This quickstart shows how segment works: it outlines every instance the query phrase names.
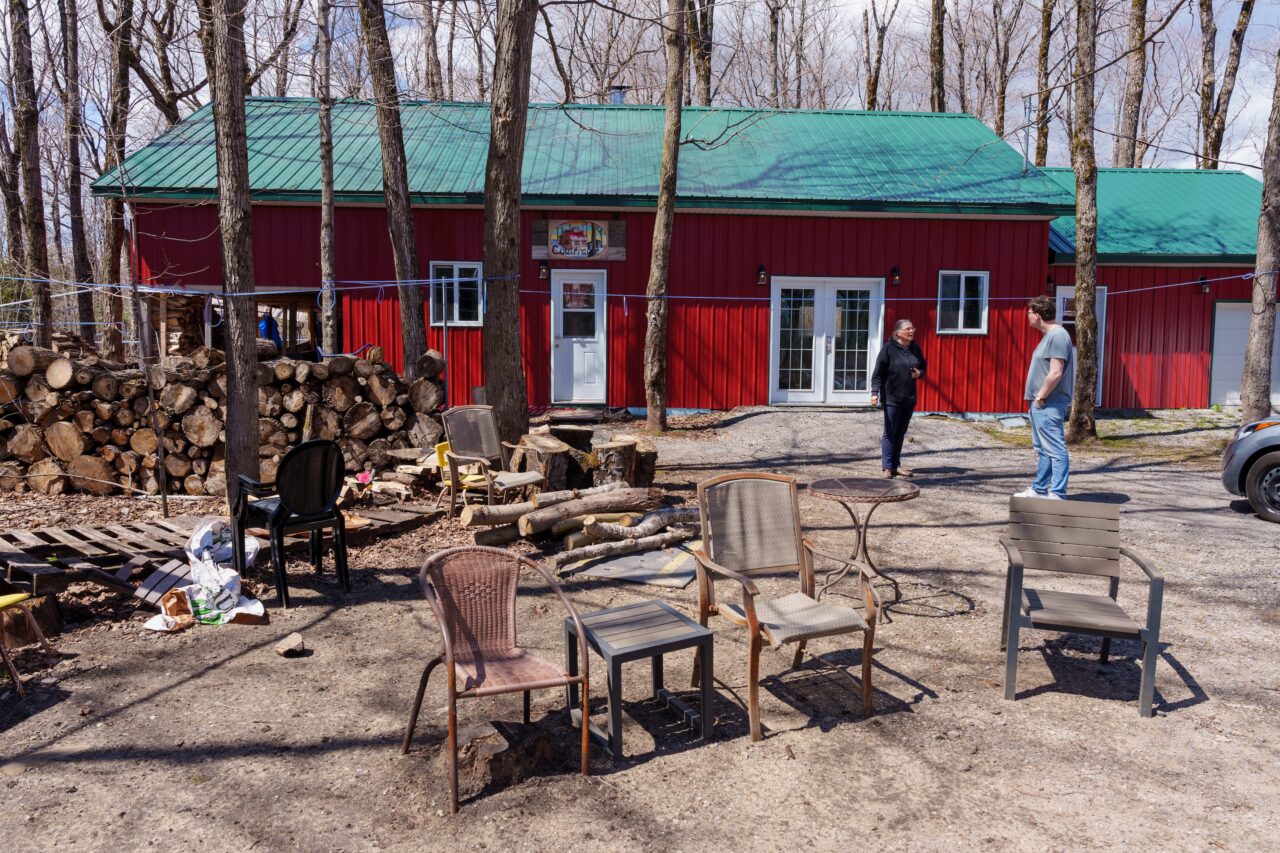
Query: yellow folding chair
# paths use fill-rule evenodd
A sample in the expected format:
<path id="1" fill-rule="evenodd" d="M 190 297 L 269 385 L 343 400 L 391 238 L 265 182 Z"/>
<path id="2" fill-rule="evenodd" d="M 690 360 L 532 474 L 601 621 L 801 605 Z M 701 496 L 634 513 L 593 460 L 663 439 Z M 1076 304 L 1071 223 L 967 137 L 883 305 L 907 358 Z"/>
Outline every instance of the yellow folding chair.
<path id="1" fill-rule="evenodd" d="M 26 601 L 32 597 L 29 593 L 14 593 L 0 595 L 0 613 L 14 606 L 24 614 L 34 633 L 43 649 L 52 654 L 59 654 L 46 638 L 40 628 Z M 2 633 L 0 633 L 0 654 L 13 682 L 19 696 L 24 697 L 25 693 L 21 680 L 8 650 L 5 646 Z"/>

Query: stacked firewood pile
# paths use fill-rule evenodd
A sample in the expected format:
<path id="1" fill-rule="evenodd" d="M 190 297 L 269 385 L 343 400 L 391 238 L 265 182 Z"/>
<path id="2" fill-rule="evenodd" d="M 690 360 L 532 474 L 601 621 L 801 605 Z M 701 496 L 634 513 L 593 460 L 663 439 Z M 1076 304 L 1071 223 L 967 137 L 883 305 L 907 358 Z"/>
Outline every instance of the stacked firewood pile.
<path id="1" fill-rule="evenodd" d="M 204 346 L 163 368 L 138 369 L 90 354 L 82 358 L 32 346 L 18 346 L 8 352 L 7 371 L 0 371 L 0 491 L 30 489 L 51 495 L 72 489 L 102 495 L 130 489 L 155 495 L 164 477 L 170 493 L 221 496 L 225 493 L 225 433 L 227 386 L 224 352 Z M 374 348 L 366 358 L 336 357 L 317 363 L 282 358 L 258 363 L 258 418 L 262 479 L 271 481 L 284 454 L 299 442 L 319 438 L 335 440 L 342 446 L 349 472 L 392 463 L 391 450 L 434 445 L 443 431 L 434 414 L 444 400 L 442 356 L 432 350 L 421 362 L 421 378 L 407 385 L 383 362 L 380 348 Z"/>

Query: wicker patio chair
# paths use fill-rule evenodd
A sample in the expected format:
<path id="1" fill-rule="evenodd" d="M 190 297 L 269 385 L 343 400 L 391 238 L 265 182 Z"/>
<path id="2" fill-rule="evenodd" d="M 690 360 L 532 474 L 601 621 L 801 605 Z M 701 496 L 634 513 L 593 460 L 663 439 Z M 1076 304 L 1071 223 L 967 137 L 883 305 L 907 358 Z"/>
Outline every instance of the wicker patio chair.
<path id="1" fill-rule="evenodd" d="M 466 482 L 468 476 L 477 474 L 483 478 L 483 490 L 488 504 L 506 500 L 511 496 L 523 494 L 542 484 L 545 478 L 537 472 L 509 472 L 510 452 L 517 446 L 500 440 L 492 407 L 484 404 L 451 407 L 443 412 L 442 419 L 450 449 L 445 454 L 448 465 L 448 480 L 444 487 L 448 493 L 450 518 L 454 515 L 458 498 L 465 500 L 468 493 L 479 489 Z"/>
<path id="2" fill-rule="evenodd" d="M 549 572 L 538 564 L 508 550 L 479 546 L 463 546 L 442 550 L 428 557 L 419 575 L 422 591 L 441 629 L 442 652 L 429 661 L 423 671 L 402 744 L 402 754 L 409 750 L 428 681 L 436 665 L 445 664 L 449 713 L 447 717 L 451 807 L 455 814 L 458 809 L 457 736 L 457 699 L 523 692 L 523 722 L 530 723 L 530 691 L 581 683 L 581 774 L 589 774 L 589 695 L 586 635 L 575 609 Z M 540 575 L 559 599 L 577 628 L 581 674 L 572 676 L 562 667 L 530 653 L 516 645 L 516 599 L 520 568 L 525 567 Z"/>
<path id="3" fill-rule="evenodd" d="M 1112 504 L 1016 497 L 1011 499 L 1009 535 L 1001 539 L 1009 558 L 1004 607 L 1001 649 L 1007 652 L 1003 698 L 1015 699 L 1019 634 L 1022 628 L 1102 636 L 1100 661 L 1107 662 L 1112 638 L 1140 640 L 1144 645 L 1138 707 L 1143 718 L 1151 716 L 1163 592 L 1163 576 L 1142 557 L 1120 545 L 1119 506 Z M 1022 579 L 1026 570 L 1108 577 L 1109 584 L 1107 596 L 1025 587 Z M 1135 622 L 1117 602 L 1120 576 L 1123 572 L 1120 557 L 1130 559 L 1146 576 L 1149 584 L 1145 625 Z"/>
<path id="4" fill-rule="evenodd" d="M 787 643 L 798 643 L 791 667 L 800 666 L 807 641 L 826 636 L 863 632 L 862 680 L 864 713 L 869 716 L 874 712 L 871 676 L 874 631 L 882 602 L 871 584 L 877 573 L 863 563 L 822 551 L 802 535 L 795 479 L 771 474 L 739 473 L 716 476 L 697 485 L 704 546 L 695 553 L 698 579 L 699 620 L 704 627 L 713 613 L 749 630 L 749 717 L 752 740 L 762 739 L 759 709 L 759 658 L 764 641 L 776 649 Z M 820 601 L 821 595 L 852 569 L 857 569 L 866 612 Z M 752 576 L 764 574 L 797 573 L 801 590 L 778 599 L 763 598 Z M 742 587 L 742 604 L 716 604 L 714 583 L 718 578 L 733 580 Z M 815 590 L 814 557 L 823 557 L 844 566 L 831 574 L 820 590 Z"/>

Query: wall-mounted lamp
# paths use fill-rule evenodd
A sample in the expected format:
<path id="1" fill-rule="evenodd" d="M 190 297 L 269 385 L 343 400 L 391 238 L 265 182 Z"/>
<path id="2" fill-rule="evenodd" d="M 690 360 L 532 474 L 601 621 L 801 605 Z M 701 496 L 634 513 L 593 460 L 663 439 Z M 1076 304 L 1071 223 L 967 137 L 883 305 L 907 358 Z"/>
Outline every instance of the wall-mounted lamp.
<path id="1" fill-rule="evenodd" d="M 1207 295 L 1210 293 L 1210 288 L 1208 280 L 1202 276 L 1198 279 L 1202 294 Z"/>
<path id="2" fill-rule="evenodd" d="M 544 260 L 539 263 L 539 280 L 545 280 L 549 278 L 549 265 L 547 261 Z"/>
<path id="3" fill-rule="evenodd" d="M 765 264 L 759 264 L 757 272 L 757 278 L 756 283 L 760 286 L 766 286 L 768 283 L 768 276 Z"/>
<path id="4" fill-rule="evenodd" d="M 893 266 L 890 272 L 890 281 L 893 286 L 900 286 L 902 279 L 900 268 L 897 266 Z"/>

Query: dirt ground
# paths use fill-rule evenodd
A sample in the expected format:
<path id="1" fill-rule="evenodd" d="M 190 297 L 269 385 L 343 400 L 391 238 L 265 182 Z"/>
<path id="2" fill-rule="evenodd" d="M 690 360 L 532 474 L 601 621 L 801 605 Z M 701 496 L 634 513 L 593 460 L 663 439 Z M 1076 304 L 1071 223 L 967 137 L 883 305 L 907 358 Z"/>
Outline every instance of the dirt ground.
<path id="1" fill-rule="evenodd" d="M 543 775 L 469 799 L 458 816 L 449 816 L 447 782 L 434 763 L 443 734 L 442 684 L 434 679 L 411 754 L 397 748 L 419 673 L 439 641 L 414 579 L 425 552 L 466 535 L 445 522 L 352 550 L 353 594 L 339 597 L 331 570 L 316 578 L 302 562 L 291 567 L 295 607 L 271 612 L 270 626 L 200 627 L 174 637 L 140 631 L 146 612 L 119 607 L 114 594 L 70 609 L 71 627 L 55 641 L 70 656 L 58 663 L 25 651 L 19 659 L 32 695 L 22 703 L 0 682 L 0 821 L 8 850 L 194 848 L 211 850 L 538 849 L 889 849 L 1024 848 L 1273 849 L 1280 790 L 1279 528 L 1260 521 L 1222 491 L 1215 466 L 1231 417 L 1202 411 L 1102 422 L 1103 446 L 1075 455 L 1072 495 L 1121 503 L 1125 543 L 1151 559 L 1167 578 L 1154 719 L 1139 718 L 1137 644 L 1116 642 L 1111 664 L 1099 665 L 1096 640 L 1024 633 L 1016 702 L 1002 700 L 998 639 L 1005 559 L 997 540 L 1007 520 L 1007 496 L 1027 485 L 1032 463 L 1025 430 L 930 417 L 913 422 L 905 464 L 918 471 L 921 498 L 877 511 L 871 547 L 879 563 L 902 580 L 905 598 L 875 635 L 875 717 L 860 714 L 860 638 L 820 639 L 802 668 L 791 672 L 788 651 L 764 653 L 762 709 L 766 740 L 751 744 L 744 714 L 746 646 L 742 630 L 717 621 L 715 737 L 703 744 L 649 699 L 644 665 L 626 669 L 625 762 L 616 767 L 595 747 L 590 778 L 575 775 L 577 748 L 558 690 L 534 695 L 534 720 L 555 738 L 561 761 Z M 663 485 L 691 500 L 693 484 L 712 473 L 744 469 L 790 473 L 803 481 L 877 472 L 879 423 L 871 413 L 758 409 L 700 418 L 659 442 Z M 658 597 L 693 615 L 697 592 L 578 579 L 564 586 L 583 612 Z M 118 500 L 28 500 L 6 503 L 6 521 L 51 523 L 154 509 Z M 564 655 L 556 603 L 532 580 L 520 605 L 522 643 L 553 660 Z M 840 508 L 802 493 L 802 517 L 817 542 L 847 551 L 853 541 Z M 520 719 L 519 697 L 462 702 L 463 723 Z M 301 631 L 312 654 L 299 660 L 277 657 L 271 646 L 292 631 Z M 1145 585 L 1136 573 L 1121 586 L 1120 602 L 1138 616 L 1145 610 Z M 684 653 L 667 660 L 668 684 L 686 686 L 692 661 Z M 767 580 L 765 594 L 792 590 L 782 580 Z"/>

